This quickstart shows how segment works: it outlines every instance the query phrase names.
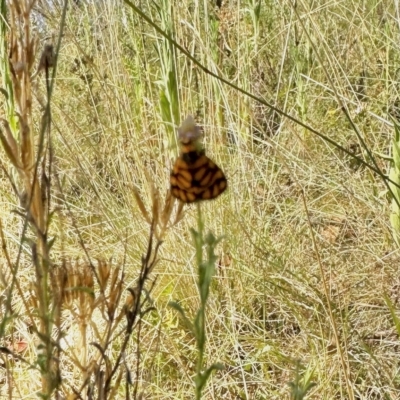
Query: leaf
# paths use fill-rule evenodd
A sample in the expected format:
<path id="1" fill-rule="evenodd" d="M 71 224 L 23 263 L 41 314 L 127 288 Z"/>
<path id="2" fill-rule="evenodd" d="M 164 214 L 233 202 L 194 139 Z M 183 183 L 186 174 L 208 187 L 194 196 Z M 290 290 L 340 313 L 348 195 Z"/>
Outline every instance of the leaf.
<path id="1" fill-rule="evenodd" d="M 383 295 L 386 304 L 391 314 L 395 327 L 397 331 L 398 335 L 400 335 L 400 320 L 397 314 L 396 308 L 390 299 L 385 293 L 384 296 Z"/>
<path id="2" fill-rule="evenodd" d="M 180 305 L 179 303 L 172 301 L 173 302 L 169 302 L 168 305 L 176 310 L 181 315 L 182 319 L 183 322 L 186 328 L 195 336 L 195 329 L 191 321 L 187 318 L 184 310 Z"/>
<path id="3" fill-rule="evenodd" d="M 393 159 L 395 166 L 399 171 L 400 167 L 400 145 L 398 142 L 394 141 L 393 142 L 393 146 L 392 150 L 393 154 Z"/>
<path id="4" fill-rule="evenodd" d="M 198 392 L 201 392 L 210 376 L 213 371 L 218 370 L 222 370 L 224 369 L 224 365 L 220 363 L 214 363 L 204 372 L 196 376 L 195 380 L 196 386 Z"/>
<path id="5" fill-rule="evenodd" d="M 400 245 L 400 215 L 399 217 L 398 213 L 392 213 L 390 216 L 390 222 L 393 232 L 394 238 L 397 244 Z"/>
<path id="6" fill-rule="evenodd" d="M 7 91 L 3 88 L 0 88 L 0 91 L 5 97 L 7 101 L 9 99 L 9 95 Z"/>

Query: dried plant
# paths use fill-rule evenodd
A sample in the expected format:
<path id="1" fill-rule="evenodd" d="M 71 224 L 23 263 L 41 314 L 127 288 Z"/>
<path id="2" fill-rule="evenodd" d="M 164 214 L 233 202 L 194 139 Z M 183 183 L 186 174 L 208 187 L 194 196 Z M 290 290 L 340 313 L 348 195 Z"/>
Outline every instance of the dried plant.
<path id="1" fill-rule="evenodd" d="M 64 195 L 56 174 L 51 143 L 51 68 L 56 68 L 57 54 L 53 43 L 47 43 L 41 53 L 31 23 L 31 13 L 36 1 L 1 0 L 1 57 L 8 62 L 1 65 L 5 100 L 0 132 L 0 141 L 6 157 L 1 165 L 19 202 L 17 213 L 21 222 L 21 233 L 19 250 L 15 261 L 9 252 L 2 225 L 0 229 L 3 250 L 8 268 L 0 274 L 1 285 L 5 288 L 6 300 L 0 316 L 0 338 L 6 345 L 0 347 L 7 373 L 9 398 L 14 395 L 12 361 L 19 360 L 40 374 L 41 384 L 38 396 L 44 399 L 59 398 L 64 394 L 67 398 L 110 399 L 116 398 L 125 376 L 126 399 L 133 385 L 132 394 L 134 398 L 140 398 L 139 378 L 141 358 L 140 337 L 143 318 L 154 309 L 151 296 L 156 280 L 151 278 L 159 259 L 159 251 L 167 231 L 183 218 L 183 205 L 168 191 L 163 201 L 158 189 L 151 183 L 151 205 L 149 211 L 137 190 L 133 192 L 138 207 L 149 226 L 148 246 L 140 261 L 140 269 L 135 283 L 127 289 L 125 281 L 125 264 L 101 260 L 93 263 L 81 240 L 85 256 L 75 262 L 63 255 L 57 261 L 52 253 L 53 239 L 50 233 L 51 216 L 57 211 L 52 204 L 53 179 L 57 184 L 60 205 Z M 200 398 L 202 390 L 211 372 L 220 365 L 214 364 L 204 371 L 205 308 L 215 261 L 213 250 L 218 241 L 212 236 L 205 239 L 194 231 L 199 267 L 199 288 L 203 294 L 200 309 L 196 318 L 199 322 L 196 332 L 199 352 L 196 375 L 196 397 Z M 31 359 L 20 355 L 18 345 L 23 348 L 23 342 L 14 341 L 12 322 L 19 317 L 24 318 L 35 343 L 35 356 Z M 45 79 L 47 99 L 43 103 L 42 96 L 33 96 L 33 79 Z M 136 360 L 135 370 L 126 362 L 133 335 L 136 335 L 134 356 Z M 33 271 L 33 280 L 23 289 L 20 280 L 22 271 L 26 269 Z M 18 315 L 12 306 L 16 296 L 24 306 Z M 200 255 L 204 244 L 209 247 L 208 259 L 203 262 Z M 22 247 L 30 249 L 29 260 L 22 262 Z M 37 115 L 33 100 L 38 99 L 43 114 Z M 66 372 L 72 376 L 71 380 L 63 379 Z"/>
<path id="2" fill-rule="evenodd" d="M 36 277 L 33 293 L 37 300 L 35 313 L 38 317 L 38 324 L 33 320 L 33 327 L 40 341 L 36 363 L 42 377 L 42 396 L 47 399 L 60 383 L 58 360 L 58 350 L 52 338 L 54 323 L 57 319 L 57 304 L 49 289 L 48 285 L 52 264 L 50 257 L 51 241 L 48 236 L 48 230 L 50 211 L 50 186 L 51 150 L 46 136 L 49 127 L 50 115 L 46 112 L 41 119 L 40 132 L 35 131 L 33 119 L 33 103 L 31 75 L 35 65 L 38 39 L 32 32 L 30 15 L 35 2 L 21 1 L 10 1 L 7 6 L 3 0 L 2 7 L 2 58 L 9 61 L 2 66 L 3 86 L 7 89 L 6 116 L 2 120 L 2 128 L 0 138 L 8 160 L 15 170 L 8 172 L 12 186 L 19 198 L 22 209 L 21 215 L 24 221 L 22 238 L 29 244 Z M 13 271 L 13 285 L 16 285 L 18 260 Z M 5 20 L 9 25 L 9 31 L 6 30 Z M 13 171 L 18 172 L 15 180 Z"/>
<path id="3" fill-rule="evenodd" d="M 6 288 L 11 276 L 11 284 L 7 297 L 6 313 L 1 322 L 11 321 L 13 288 L 17 288 L 33 331 L 37 336 L 37 359 L 31 366 L 38 370 L 42 377 L 41 397 L 48 398 L 62 389 L 69 397 L 82 398 L 86 392 L 89 398 L 115 398 L 124 372 L 123 365 L 129 340 L 144 315 L 152 309 L 150 295 L 154 282 L 146 289 L 146 284 L 158 260 L 158 252 L 167 229 L 182 218 L 182 206 L 178 207 L 174 223 L 171 222 L 175 201 L 169 194 L 162 207 L 158 191 L 152 186 L 152 209 L 148 213 L 139 195 L 135 194 L 139 208 L 150 225 L 150 234 L 147 252 L 142 258 L 139 276 L 135 285 L 128 290 L 125 302 L 123 294 L 125 289 L 124 269 L 121 265 L 113 266 L 111 262 L 99 260 L 96 266 L 90 261 L 71 261 L 65 258 L 58 267 L 52 259 L 50 253 L 53 241 L 49 237 L 52 153 L 50 143 L 50 108 L 45 106 L 39 133 L 34 127 L 33 112 L 32 80 L 44 70 L 48 89 L 49 71 L 55 64 L 54 46 L 47 43 L 40 57 L 36 73 L 32 74 L 37 58 L 37 39 L 31 33 L 30 12 L 34 3 L 10 1 L 8 9 L 9 32 L 5 27 L 6 15 L 4 11 L 2 28 L 3 38 L 2 56 L 10 62 L 3 66 L 3 85 L 7 90 L 7 102 L 0 132 L 0 139 L 10 167 L 2 165 L 20 201 L 21 208 L 18 212 L 22 219 L 24 231 L 21 242 L 26 241 L 31 247 L 31 260 L 35 270 L 35 280 L 30 286 L 28 297 L 19 286 L 18 259 L 15 265 L 8 253 L 2 229 L 3 246 L 9 266 L 9 275 L 1 277 Z M 61 359 L 71 366 L 73 376 L 78 384 L 63 382 L 60 364 Z M 115 357 L 110 354 L 111 345 L 120 339 L 119 352 Z M 2 347 L 2 352 L 29 363 L 7 347 Z M 137 383 L 134 389 L 136 398 L 138 388 Z"/>

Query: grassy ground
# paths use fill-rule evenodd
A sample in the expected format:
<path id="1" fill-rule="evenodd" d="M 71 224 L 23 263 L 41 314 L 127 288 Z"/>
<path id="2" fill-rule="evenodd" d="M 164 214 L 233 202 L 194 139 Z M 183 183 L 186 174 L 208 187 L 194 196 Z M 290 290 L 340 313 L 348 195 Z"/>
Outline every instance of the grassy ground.
<path id="1" fill-rule="evenodd" d="M 314 382 L 307 395 L 309 399 L 398 399 L 400 391 L 396 310 L 399 290 L 399 257 L 389 220 L 390 204 L 384 180 L 366 165 L 374 165 L 387 175 L 390 165 L 382 155 L 390 154 L 395 130 L 389 115 L 398 115 L 399 10 L 390 2 L 372 0 L 356 2 L 223 1 L 220 9 L 209 1 L 141 2 L 140 11 L 198 61 L 196 65 L 126 2 L 71 2 L 68 7 L 58 60 L 54 92 L 51 101 L 51 139 L 54 152 L 53 171 L 60 183 L 52 188 L 54 214 L 48 234 L 57 238 L 51 250 L 51 261 L 58 265 L 64 260 L 110 260 L 125 267 L 123 289 L 134 286 L 148 242 L 150 228 L 138 206 L 132 189 L 136 188 L 149 211 L 156 188 L 162 200 L 168 191 L 170 168 L 178 153 L 175 128 L 191 113 L 204 129 L 204 144 L 208 155 L 219 164 L 228 178 L 229 189 L 217 199 L 200 205 L 206 230 L 224 238 L 216 248 L 216 270 L 207 307 L 205 360 L 208 365 L 219 361 L 225 368 L 213 373 L 202 395 L 206 399 L 302 399 L 301 389 Z M 177 301 L 193 316 L 199 306 L 195 249 L 189 228 L 197 226 L 197 207 L 185 206 L 183 219 L 166 232 L 148 285 L 154 309 L 145 315 L 127 350 L 124 362 L 144 399 L 194 399 L 193 377 L 196 370 L 196 345 L 192 332 L 168 302 Z M 23 304 L 21 293 L 28 295 L 37 276 L 32 266 L 30 242 L 21 238 L 23 219 L 13 211 L 20 207 L 5 170 L 17 179 L 10 162 L 2 161 L 0 196 L 2 231 L 14 266 L 21 243 L 23 251 L 17 275 L 22 291 L 7 292 L 13 273 L 2 255 L 2 299 L 12 296 L 13 314 L 11 319 L 3 306 L 1 346 L 20 341 L 28 346 L 17 353 L 33 364 L 38 356 L 38 336 L 30 330 L 26 306 L 36 319 L 35 304 Z M 0 395 L 21 398 L 37 398 L 43 374 L 3 352 L 0 373 Z M 62 392 L 71 394 L 82 385 L 82 371 L 73 360 L 71 349 L 80 350 L 81 333 L 74 331 L 74 313 L 64 314 L 59 327 L 69 344 L 61 354 Z M 38 3 L 31 14 L 33 30 L 41 39 L 38 51 L 51 36 L 55 44 L 63 9 Z M 44 73 L 33 78 L 33 127 L 37 141 L 46 94 Z M 122 343 L 120 328 L 113 332 L 113 344 L 107 351 L 112 361 Z M 102 324 L 100 313 L 91 315 L 89 324 Z M 87 366 L 96 350 L 89 346 Z M 116 398 L 123 398 L 125 389 L 122 383 Z M 89 329 L 87 343 L 97 340 Z M 229 85 L 207 72 L 223 77 Z M 287 115 L 270 109 L 268 103 Z M 328 136 L 330 143 L 314 132 Z M 137 344 L 141 350 L 138 368 Z"/>

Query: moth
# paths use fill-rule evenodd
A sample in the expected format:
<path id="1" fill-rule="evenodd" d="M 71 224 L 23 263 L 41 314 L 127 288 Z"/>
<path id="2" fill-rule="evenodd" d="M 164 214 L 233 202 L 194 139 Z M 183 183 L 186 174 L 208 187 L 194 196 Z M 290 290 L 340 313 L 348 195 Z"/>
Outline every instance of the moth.
<path id="1" fill-rule="evenodd" d="M 173 196 L 185 203 L 191 203 L 204 200 L 210 200 L 216 198 L 227 189 L 227 180 L 221 168 L 205 155 L 205 151 L 199 145 L 198 141 L 201 135 L 201 130 L 195 123 L 193 117 L 189 115 L 178 131 L 181 148 L 181 152 L 174 165 L 170 175 L 171 192 Z"/>

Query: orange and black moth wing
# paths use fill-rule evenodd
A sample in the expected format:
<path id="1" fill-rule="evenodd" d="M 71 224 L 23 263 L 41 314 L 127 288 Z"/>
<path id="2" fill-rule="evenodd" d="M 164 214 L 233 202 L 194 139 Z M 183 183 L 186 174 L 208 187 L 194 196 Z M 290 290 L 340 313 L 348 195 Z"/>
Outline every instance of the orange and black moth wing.
<path id="1" fill-rule="evenodd" d="M 227 189 L 227 180 L 222 170 L 210 159 L 206 156 L 204 150 L 197 150 L 194 143 L 182 144 L 182 150 L 179 157 L 174 164 L 170 179 L 171 187 L 171 192 L 173 196 L 186 203 L 190 203 L 203 200 L 210 200 L 217 197 Z"/>

